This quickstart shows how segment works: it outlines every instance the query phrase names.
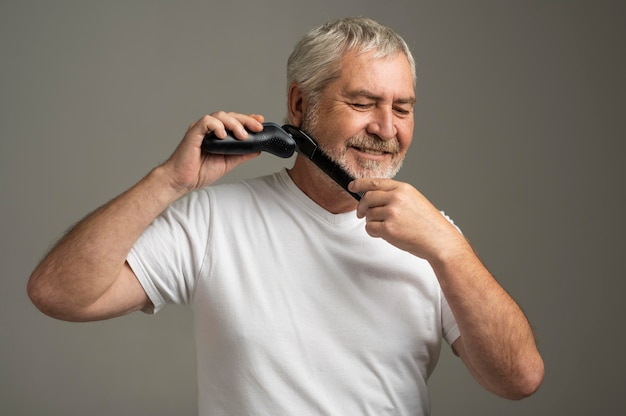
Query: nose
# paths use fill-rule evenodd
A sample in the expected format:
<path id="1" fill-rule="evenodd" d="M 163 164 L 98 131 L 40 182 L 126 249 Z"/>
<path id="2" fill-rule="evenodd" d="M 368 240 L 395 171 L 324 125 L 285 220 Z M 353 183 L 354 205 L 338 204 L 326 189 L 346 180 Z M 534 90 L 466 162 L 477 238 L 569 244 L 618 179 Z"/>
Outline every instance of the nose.
<path id="1" fill-rule="evenodd" d="M 397 134 L 397 130 L 394 121 L 393 109 L 386 107 L 380 107 L 372 114 L 372 118 L 368 125 L 367 132 L 377 136 L 383 140 L 390 140 L 395 138 Z"/>

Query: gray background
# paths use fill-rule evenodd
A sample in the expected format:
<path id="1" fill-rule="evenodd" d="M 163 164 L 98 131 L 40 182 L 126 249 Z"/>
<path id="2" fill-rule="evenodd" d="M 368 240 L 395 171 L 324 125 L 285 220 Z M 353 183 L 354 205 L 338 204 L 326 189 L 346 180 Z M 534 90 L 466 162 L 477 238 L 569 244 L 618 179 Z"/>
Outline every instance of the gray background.
<path id="1" fill-rule="evenodd" d="M 204 114 L 220 109 L 263 113 L 268 120 L 282 121 L 285 111 L 285 61 L 296 40 L 310 27 L 343 15 L 367 15 L 392 26 L 406 38 L 417 58 L 419 82 L 414 144 L 400 178 L 415 185 L 459 224 L 504 287 L 517 299 L 533 323 L 548 372 L 537 395 L 520 402 L 508 402 L 481 390 L 445 346 L 432 382 L 433 415 L 611 415 L 624 413 L 624 279 L 624 142 L 626 9 L 619 1 L 289 1 L 105 1 L 0 1 L 0 179 L 1 183 L 0 318 L 0 413 L 8 415 L 194 415 L 196 400 L 192 315 L 184 307 L 171 307 L 154 317 L 138 314 L 106 322 L 75 324 L 56 321 L 37 312 L 24 295 L 26 280 L 39 259 L 68 226 L 131 185 L 171 153 L 189 124 Z M 234 180 L 273 171 L 292 162 L 267 155 L 239 169 L 224 180 Z"/>

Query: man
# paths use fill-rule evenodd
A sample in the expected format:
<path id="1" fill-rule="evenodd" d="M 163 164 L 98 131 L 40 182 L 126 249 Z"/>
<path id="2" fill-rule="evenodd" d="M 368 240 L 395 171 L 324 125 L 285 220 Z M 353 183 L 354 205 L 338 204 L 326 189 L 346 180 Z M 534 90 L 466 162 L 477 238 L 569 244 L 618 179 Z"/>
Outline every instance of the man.
<path id="1" fill-rule="evenodd" d="M 349 190 L 365 194 L 359 203 L 305 158 L 298 156 L 291 170 L 237 184 L 209 186 L 233 168 L 257 155 L 207 155 L 199 149 L 205 133 L 212 132 L 223 139 L 229 129 L 240 140 L 262 129 L 263 116 L 218 112 L 193 123 L 172 156 L 129 190 L 86 217 L 64 236 L 35 270 L 27 288 L 34 303 L 47 314 L 64 320 L 81 321 L 106 319 L 136 311 L 154 312 L 167 303 L 190 304 L 196 315 L 200 414 L 210 415 L 333 415 L 430 414 L 426 382 L 437 360 L 442 339 L 446 339 L 481 385 L 500 396 L 517 399 L 533 394 L 543 379 L 543 364 L 525 315 L 485 268 L 459 230 L 414 187 L 391 179 L 400 167 L 412 139 L 415 72 L 413 59 L 404 41 L 390 29 L 366 18 L 351 18 L 332 22 L 310 32 L 296 47 L 288 62 L 288 114 L 290 123 L 306 129 L 328 155 L 355 178 Z"/>

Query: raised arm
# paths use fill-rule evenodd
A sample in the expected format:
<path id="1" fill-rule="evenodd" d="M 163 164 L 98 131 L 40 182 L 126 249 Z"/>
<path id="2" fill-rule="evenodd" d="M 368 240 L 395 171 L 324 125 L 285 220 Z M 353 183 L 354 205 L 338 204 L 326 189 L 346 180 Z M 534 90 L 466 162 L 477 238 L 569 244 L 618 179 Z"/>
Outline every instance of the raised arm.
<path id="1" fill-rule="evenodd" d="M 154 169 L 133 187 L 88 215 L 65 234 L 35 269 L 29 280 L 27 290 L 32 301 L 42 312 L 59 319 L 74 321 L 84 321 L 106 319 L 149 308 L 151 304 L 136 277 L 126 262 L 126 258 L 133 245 L 145 229 L 166 207 L 186 193 L 210 184 L 238 165 L 259 154 L 226 156 L 203 154 L 200 149 L 202 139 L 207 132 L 214 132 L 219 137 L 225 137 L 227 129 L 233 131 L 238 138 L 245 139 L 247 135 L 245 128 L 251 131 L 261 131 L 263 116 L 219 112 L 204 117 L 191 125 L 175 151 L 167 161 Z"/>
<path id="2" fill-rule="evenodd" d="M 353 192 L 367 192 L 358 205 L 357 215 L 366 218 L 368 233 L 374 237 L 379 237 L 404 250 L 429 261 L 435 272 L 459 327 L 461 337 L 452 345 L 476 380 L 488 390 L 500 396 L 511 399 L 520 399 L 533 393 L 542 383 L 544 372 L 543 361 L 537 349 L 533 333 L 525 316 L 517 304 L 497 282 L 476 255 L 469 243 L 455 227 L 418 191 L 408 184 L 387 179 L 358 179 L 350 185 Z"/>

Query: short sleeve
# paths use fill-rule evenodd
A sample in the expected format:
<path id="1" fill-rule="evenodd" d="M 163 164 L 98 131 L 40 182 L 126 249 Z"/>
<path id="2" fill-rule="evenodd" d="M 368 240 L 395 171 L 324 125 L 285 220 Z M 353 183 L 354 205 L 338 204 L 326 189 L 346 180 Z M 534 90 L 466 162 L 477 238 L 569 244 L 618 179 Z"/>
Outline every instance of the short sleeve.
<path id="1" fill-rule="evenodd" d="M 460 336 L 460 332 L 454 316 L 445 297 L 444 297 L 442 293 L 441 303 L 442 319 L 442 328 L 443 336 L 447 343 L 451 346 Z"/>
<path id="2" fill-rule="evenodd" d="M 445 297 L 442 292 L 442 300 L 441 304 L 442 314 L 442 320 L 443 336 L 447 343 L 451 346 L 460 336 L 460 332 L 454 316 Z M 441 211 L 441 214 L 462 234 L 461 230 L 454 222 L 445 212 Z"/>
<path id="3" fill-rule="evenodd" d="M 168 303 L 179 304 L 190 304 L 194 295 L 197 278 L 204 264 L 206 258 L 209 230 L 210 194 L 207 188 L 189 194 L 169 206 L 142 234 L 129 253 L 127 261 L 155 307 L 147 313 L 155 313 Z"/>

